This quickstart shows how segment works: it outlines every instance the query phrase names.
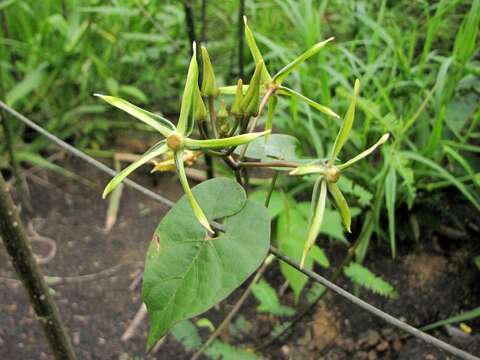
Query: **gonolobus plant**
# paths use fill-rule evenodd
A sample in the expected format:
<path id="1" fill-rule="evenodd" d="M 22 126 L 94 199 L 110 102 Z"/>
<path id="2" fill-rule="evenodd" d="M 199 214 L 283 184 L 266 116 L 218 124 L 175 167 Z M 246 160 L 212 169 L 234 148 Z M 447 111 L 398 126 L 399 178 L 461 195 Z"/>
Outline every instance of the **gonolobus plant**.
<path id="1" fill-rule="evenodd" d="M 265 206 L 248 198 L 244 186 L 248 183 L 247 168 L 258 167 L 273 169 L 277 171 L 287 170 L 294 176 L 314 174 L 318 177 L 313 192 L 310 225 L 301 260 L 301 266 L 312 267 L 311 262 L 306 262 L 322 224 L 328 191 L 330 193 L 348 231 L 350 231 L 350 210 L 337 182 L 342 172 L 359 160 L 371 153 L 389 138 L 387 133 L 374 145 L 347 162 L 337 165 L 337 157 L 348 138 L 354 120 L 356 97 L 359 91 L 359 81 L 355 82 L 353 97 L 328 159 L 311 160 L 300 158 L 290 151 L 292 138 L 282 134 L 270 134 L 278 95 L 292 96 L 333 118 L 339 117 L 334 111 L 282 85 L 283 80 L 302 63 L 320 51 L 331 39 L 318 43 L 287 65 L 272 77 L 266 67 L 251 31 L 245 19 L 245 35 L 256 66 L 248 86 L 239 80 L 236 86 L 218 87 L 208 51 L 202 46 L 203 80 L 199 88 L 195 44 L 188 71 L 177 126 L 162 116 L 142 109 L 124 100 L 112 96 L 98 95 L 104 100 L 157 130 L 165 139 L 158 142 L 141 157 L 114 177 L 105 188 L 104 197 L 137 168 L 164 154 L 170 154 L 186 196 L 182 197 L 161 221 L 155 232 L 146 256 L 143 289 L 143 300 L 147 306 L 151 327 L 147 344 L 149 349 L 178 322 L 204 312 L 226 297 L 246 280 L 264 261 L 270 247 L 270 218 Z M 185 158 L 192 158 L 190 151 L 195 151 L 213 156 L 226 164 L 235 176 L 236 181 L 223 177 L 209 179 L 190 190 L 184 166 Z M 266 106 L 268 109 L 265 131 L 253 132 Z M 218 97 L 235 95 L 228 107 L 223 98 L 217 106 Z M 196 124 L 201 139 L 190 138 Z M 275 185 L 276 175 L 271 181 L 271 192 Z M 162 170 L 162 165 L 157 165 L 154 170 Z"/>

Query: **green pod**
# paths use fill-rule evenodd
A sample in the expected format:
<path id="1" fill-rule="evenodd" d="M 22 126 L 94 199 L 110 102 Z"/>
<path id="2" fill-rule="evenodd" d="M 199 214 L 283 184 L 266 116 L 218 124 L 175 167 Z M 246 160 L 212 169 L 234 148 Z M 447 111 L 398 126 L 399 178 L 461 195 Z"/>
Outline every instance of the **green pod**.
<path id="1" fill-rule="evenodd" d="M 208 116 L 207 110 L 201 95 L 200 89 L 197 85 L 194 91 L 194 117 L 195 121 L 200 121 L 198 122 L 206 121 Z"/>
<path id="2" fill-rule="evenodd" d="M 250 116 L 255 116 L 258 111 L 260 91 L 260 85 L 261 76 L 264 64 L 262 59 L 257 64 L 254 73 L 252 77 L 246 94 L 242 101 L 241 106 L 242 113 L 246 114 Z"/>
<path id="3" fill-rule="evenodd" d="M 236 94 L 234 101 L 231 108 L 231 113 L 236 116 L 238 116 L 243 115 L 241 109 L 241 104 L 243 100 L 244 96 L 243 95 L 243 83 L 242 79 L 239 79 L 237 83 Z"/>
<path id="4" fill-rule="evenodd" d="M 206 48 L 202 46 L 201 51 L 203 67 L 203 78 L 201 88 L 201 92 L 204 97 L 206 96 L 214 98 L 219 95 L 219 90 L 217 86 L 216 80 L 213 68 L 208 52 Z"/>
<path id="5" fill-rule="evenodd" d="M 222 99 L 220 103 L 220 108 L 217 114 L 217 119 L 221 121 L 222 122 L 226 119 L 227 119 L 229 115 L 226 106 L 225 101 Z"/>

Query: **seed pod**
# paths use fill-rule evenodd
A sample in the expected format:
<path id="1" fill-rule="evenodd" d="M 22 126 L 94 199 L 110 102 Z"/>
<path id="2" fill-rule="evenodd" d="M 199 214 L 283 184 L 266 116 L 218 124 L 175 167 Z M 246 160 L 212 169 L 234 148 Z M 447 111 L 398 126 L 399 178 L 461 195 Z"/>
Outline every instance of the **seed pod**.
<path id="1" fill-rule="evenodd" d="M 242 79 L 239 79 L 237 83 L 236 95 L 233 103 L 231 109 L 231 113 L 236 116 L 238 116 L 242 115 L 241 106 L 241 105 L 243 98 L 243 83 Z"/>
<path id="2" fill-rule="evenodd" d="M 259 105 L 260 85 L 261 76 L 264 64 L 262 60 L 257 63 L 254 73 L 252 77 L 246 94 L 241 104 L 241 108 L 242 112 L 250 116 L 254 116 L 257 114 Z"/>
<path id="3" fill-rule="evenodd" d="M 225 102 L 222 98 L 220 105 L 220 108 L 217 114 L 217 119 L 221 121 L 222 122 L 226 119 L 227 119 L 229 115 L 226 106 Z"/>
<path id="4" fill-rule="evenodd" d="M 201 95 L 200 89 L 197 85 L 195 91 L 194 96 L 194 117 L 195 121 L 197 121 L 201 122 L 206 120 L 208 116 L 207 110 Z"/>
<path id="5" fill-rule="evenodd" d="M 201 92 L 203 96 L 207 96 L 215 98 L 219 93 L 213 68 L 208 52 L 206 48 L 202 46 L 201 51 L 203 66 L 203 78 L 201 88 Z"/>

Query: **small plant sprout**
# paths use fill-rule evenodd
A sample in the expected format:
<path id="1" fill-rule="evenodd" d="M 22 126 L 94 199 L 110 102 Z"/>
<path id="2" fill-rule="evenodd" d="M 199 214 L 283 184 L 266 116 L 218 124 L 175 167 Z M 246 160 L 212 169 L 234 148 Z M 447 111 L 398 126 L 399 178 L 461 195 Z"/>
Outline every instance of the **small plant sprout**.
<path id="1" fill-rule="evenodd" d="M 315 183 L 312 198 L 312 214 L 309 229 L 300 264 L 303 268 L 307 254 L 314 244 L 319 233 L 325 211 L 327 192 L 328 191 L 332 197 L 337 208 L 341 215 L 342 221 L 348 232 L 351 232 L 351 214 L 349 206 L 337 184 L 342 171 L 370 154 L 378 147 L 388 140 L 389 134 L 385 134 L 371 147 L 344 163 L 339 165 L 335 165 L 335 161 L 341 150 L 348 139 L 354 121 L 356 101 L 358 96 L 360 84 L 358 78 L 355 82 L 352 99 L 346 114 L 343 124 L 338 133 L 332 149 L 331 154 L 326 164 L 322 160 L 317 160 L 312 163 L 298 167 L 290 172 L 290 175 L 295 175 L 318 174 L 319 176 Z"/>
<path id="2" fill-rule="evenodd" d="M 184 165 L 184 151 L 200 151 L 223 148 L 245 144 L 261 136 L 265 135 L 267 131 L 243 134 L 220 139 L 197 140 L 187 137 L 193 132 L 195 117 L 200 115 L 205 107 L 202 100 L 198 95 L 198 65 L 196 59 L 195 43 L 193 49 L 193 55 L 190 62 L 185 86 L 182 98 L 179 120 L 176 126 L 166 118 L 142 109 L 120 98 L 98 94 L 94 94 L 114 106 L 124 111 L 155 129 L 165 138 L 154 145 L 138 159 L 120 172 L 106 185 L 103 194 L 104 198 L 113 190 L 130 174 L 139 167 L 168 152 L 172 152 L 180 182 L 187 196 L 192 209 L 195 216 L 205 229 L 213 233 L 207 218 L 192 193 L 186 175 Z M 210 94 L 215 93 L 215 79 L 209 81 L 205 89 Z"/>

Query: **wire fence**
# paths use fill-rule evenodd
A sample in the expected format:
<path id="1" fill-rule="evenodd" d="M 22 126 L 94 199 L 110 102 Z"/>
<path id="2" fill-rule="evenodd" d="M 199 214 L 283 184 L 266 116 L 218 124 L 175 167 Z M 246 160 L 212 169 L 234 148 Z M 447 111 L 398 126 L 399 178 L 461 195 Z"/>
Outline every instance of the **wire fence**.
<path id="1" fill-rule="evenodd" d="M 298 263 L 287 256 L 274 247 L 270 245 L 270 252 L 279 259 L 285 262 L 303 273 L 312 280 L 326 287 L 335 293 L 383 320 L 391 325 L 416 337 L 461 359 L 470 360 L 480 360 L 480 358 L 445 342 L 410 325 L 379 309 L 359 298 L 315 272 L 300 267 Z M 40 126 L 4 103 L 0 100 L 0 107 L 11 115 L 47 138 L 72 154 L 100 170 L 114 177 L 117 172 L 99 161 L 77 149 Z M 124 183 L 130 187 L 170 208 L 176 203 L 156 193 L 129 179 L 125 179 Z M 219 227 L 222 225 L 214 223 L 214 226 Z"/>

